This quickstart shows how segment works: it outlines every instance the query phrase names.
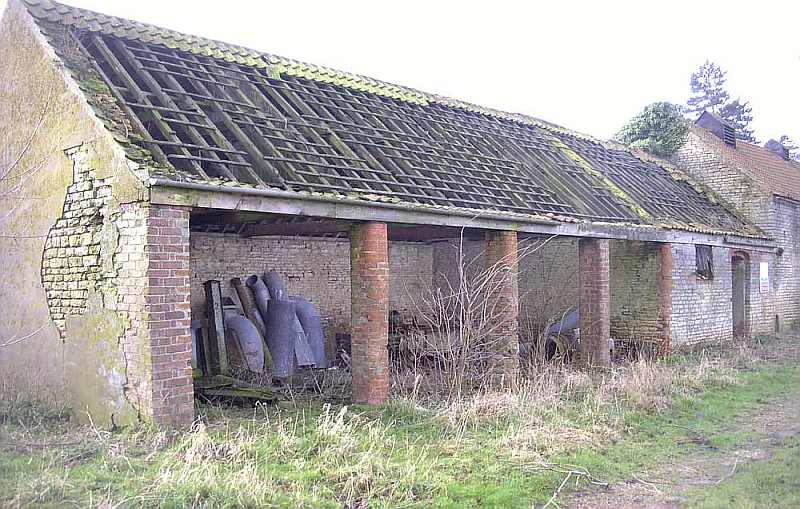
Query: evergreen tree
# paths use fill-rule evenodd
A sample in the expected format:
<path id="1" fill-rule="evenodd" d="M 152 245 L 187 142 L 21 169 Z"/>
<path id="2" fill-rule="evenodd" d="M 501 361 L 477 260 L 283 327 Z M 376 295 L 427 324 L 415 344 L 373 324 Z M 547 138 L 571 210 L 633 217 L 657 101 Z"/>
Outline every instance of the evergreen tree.
<path id="1" fill-rule="evenodd" d="M 754 130 L 748 126 L 753 121 L 752 110 L 748 102 L 741 102 L 738 98 L 724 105 L 719 112 L 719 116 L 733 126 L 736 130 L 737 138 L 754 143 L 757 141 L 754 135 Z"/>
<path id="2" fill-rule="evenodd" d="M 691 95 L 687 102 L 687 112 L 698 116 L 706 110 L 715 114 L 735 127 L 738 138 L 746 141 L 755 142 L 754 130 L 749 126 L 753 119 L 751 107 L 747 101 L 743 101 L 739 98 L 732 100 L 725 87 L 727 80 L 727 72 L 722 70 L 717 64 L 707 60 L 696 72 L 692 73 L 690 81 Z"/>
<path id="3" fill-rule="evenodd" d="M 699 115 L 705 111 L 708 111 L 719 115 L 722 108 L 731 99 L 725 88 L 726 78 L 727 73 L 714 63 L 707 60 L 698 70 L 691 75 L 690 84 L 692 96 L 687 101 L 688 109 L 688 113 Z"/>
<path id="4" fill-rule="evenodd" d="M 688 131 L 688 125 L 682 114 L 683 108 L 679 105 L 666 102 L 657 102 L 646 106 L 643 110 L 622 127 L 613 138 L 618 141 L 631 147 L 639 148 L 659 157 L 669 157 L 685 143 Z"/>

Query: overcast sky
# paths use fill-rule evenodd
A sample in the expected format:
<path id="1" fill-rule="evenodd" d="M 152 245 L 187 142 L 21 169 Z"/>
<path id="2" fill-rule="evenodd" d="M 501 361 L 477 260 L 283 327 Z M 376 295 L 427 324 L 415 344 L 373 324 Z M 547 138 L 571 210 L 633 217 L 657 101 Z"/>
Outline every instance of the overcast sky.
<path id="1" fill-rule="evenodd" d="M 622 124 L 649 102 L 661 100 L 684 103 L 689 93 L 689 74 L 708 58 L 727 69 L 729 92 L 751 102 L 759 141 L 787 133 L 800 141 L 800 1 L 645 1 L 621 2 L 564 0 L 549 2 L 403 0 L 399 2 L 312 1 L 174 0 L 72 0 L 66 3 L 360 74 L 509 111 L 525 113 L 603 138 L 611 137 Z"/>

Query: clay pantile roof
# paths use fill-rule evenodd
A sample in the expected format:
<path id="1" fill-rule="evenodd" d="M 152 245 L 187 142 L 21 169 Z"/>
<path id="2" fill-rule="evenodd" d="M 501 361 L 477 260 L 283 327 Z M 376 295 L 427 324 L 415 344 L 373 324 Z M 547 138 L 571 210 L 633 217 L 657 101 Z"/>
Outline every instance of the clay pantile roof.
<path id="1" fill-rule="evenodd" d="M 700 186 L 675 169 L 626 149 L 528 116 L 504 112 L 356 75 L 44 0 L 22 0 L 40 28 L 81 87 L 94 110 L 132 159 L 145 163 L 152 177 L 239 187 L 264 187 L 397 203 L 549 217 L 560 221 L 649 225 L 693 231 L 761 237 L 764 233 L 743 221 Z"/>
<path id="2" fill-rule="evenodd" d="M 722 157 L 725 162 L 739 169 L 744 175 L 757 184 L 766 192 L 794 199 L 800 200 L 800 165 L 797 161 L 785 159 L 776 153 L 764 147 L 737 139 L 735 147 L 726 144 L 709 130 L 696 126 L 692 126 L 691 130 Z"/>

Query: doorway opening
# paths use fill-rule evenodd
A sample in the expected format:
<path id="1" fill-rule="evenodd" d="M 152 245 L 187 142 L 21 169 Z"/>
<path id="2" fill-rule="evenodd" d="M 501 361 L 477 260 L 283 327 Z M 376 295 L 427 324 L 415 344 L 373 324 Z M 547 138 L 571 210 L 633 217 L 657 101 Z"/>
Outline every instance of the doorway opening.
<path id="1" fill-rule="evenodd" d="M 749 334 L 749 327 L 748 306 L 750 298 L 750 269 L 749 256 L 745 253 L 737 253 L 732 256 L 732 297 L 733 331 L 734 337 L 743 337 Z"/>

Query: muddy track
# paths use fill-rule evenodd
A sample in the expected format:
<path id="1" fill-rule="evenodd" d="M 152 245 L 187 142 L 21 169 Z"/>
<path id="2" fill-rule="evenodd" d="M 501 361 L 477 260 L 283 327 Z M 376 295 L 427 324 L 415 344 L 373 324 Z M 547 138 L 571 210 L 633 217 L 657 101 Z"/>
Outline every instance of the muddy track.
<path id="1" fill-rule="evenodd" d="M 748 438 L 744 443 L 732 449 L 719 450 L 708 445 L 708 439 L 699 434 L 689 439 L 702 447 L 698 450 L 693 450 L 685 456 L 640 472 L 634 478 L 603 488 L 596 488 L 575 493 L 560 506 L 578 509 L 628 508 L 633 509 L 676 509 L 684 507 L 682 498 L 688 491 L 716 485 L 730 478 L 746 465 L 771 459 L 774 453 L 790 439 L 800 435 L 800 399 L 795 395 L 761 405 L 754 412 L 736 419 L 729 430 L 743 432 Z"/>

